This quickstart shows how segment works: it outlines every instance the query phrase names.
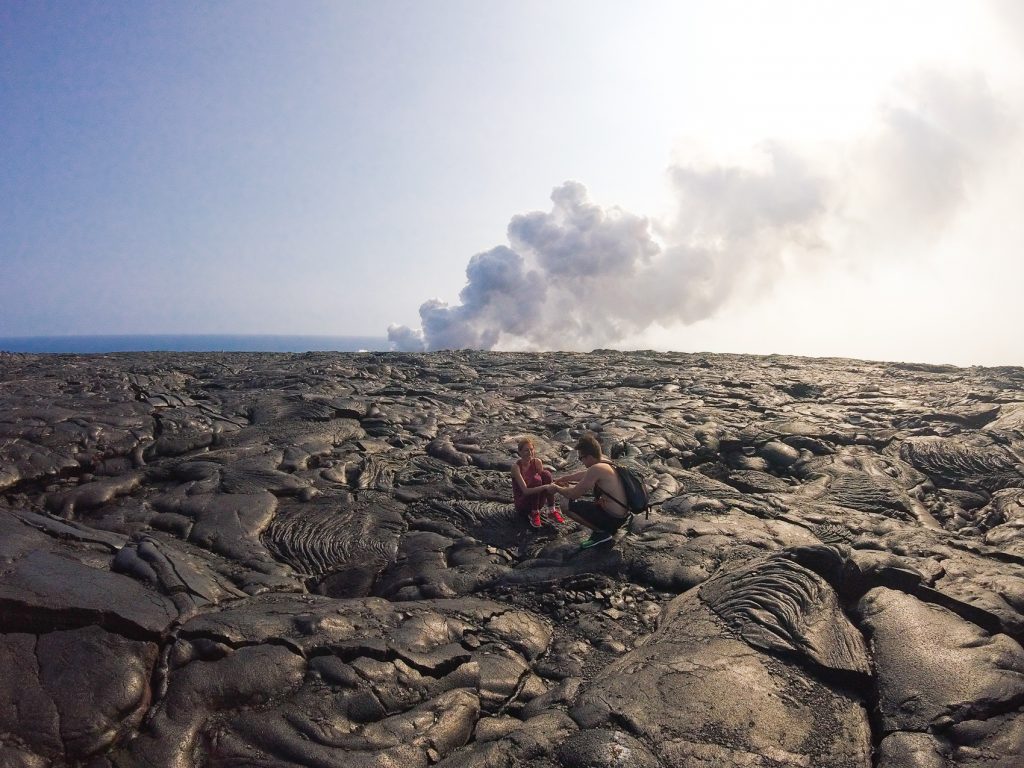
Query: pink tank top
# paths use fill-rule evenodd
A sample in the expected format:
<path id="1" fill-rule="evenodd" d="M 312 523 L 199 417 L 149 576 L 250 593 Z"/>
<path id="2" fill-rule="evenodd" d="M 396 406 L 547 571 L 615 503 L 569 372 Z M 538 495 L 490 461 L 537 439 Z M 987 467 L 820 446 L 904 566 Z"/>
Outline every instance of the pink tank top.
<path id="1" fill-rule="evenodd" d="M 524 482 L 527 487 L 534 487 L 544 484 L 541 475 L 543 464 L 538 458 L 532 458 L 524 471 L 521 463 L 519 466 Z M 513 495 L 514 501 L 518 501 L 522 496 L 522 492 L 517 483 L 513 482 Z"/>

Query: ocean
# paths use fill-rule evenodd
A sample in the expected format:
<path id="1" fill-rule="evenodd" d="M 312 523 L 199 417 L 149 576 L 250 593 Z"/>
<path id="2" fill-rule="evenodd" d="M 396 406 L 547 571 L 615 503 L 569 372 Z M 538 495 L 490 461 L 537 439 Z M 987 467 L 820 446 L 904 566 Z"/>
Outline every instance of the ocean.
<path id="1" fill-rule="evenodd" d="M 0 337 L 0 351 L 28 353 L 76 353 L 74 354 L 161 351 L 198 352 L 225 351 L 253 352 L 368 351 L 386 351 L 390 349 L 387 337 L 294 335 L 167 335 L 101 335 Z"/>

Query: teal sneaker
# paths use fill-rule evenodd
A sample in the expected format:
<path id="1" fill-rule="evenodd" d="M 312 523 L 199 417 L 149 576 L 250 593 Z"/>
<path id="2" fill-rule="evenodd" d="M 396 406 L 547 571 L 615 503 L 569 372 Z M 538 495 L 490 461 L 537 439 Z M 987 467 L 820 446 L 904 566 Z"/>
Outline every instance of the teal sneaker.
<path id="1" fill-rule="evenodd" d="M 586 549 L 611 541 L 613 538 L 613 534 L 605 531 L 595 531 L 589 538 L 580 544 L 580 549 Z"/>

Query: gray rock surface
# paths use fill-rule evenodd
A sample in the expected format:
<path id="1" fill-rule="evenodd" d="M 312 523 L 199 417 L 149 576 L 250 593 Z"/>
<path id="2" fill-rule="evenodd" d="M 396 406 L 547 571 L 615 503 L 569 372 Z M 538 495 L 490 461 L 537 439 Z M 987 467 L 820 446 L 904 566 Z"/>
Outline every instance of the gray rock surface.
<path id="1" fill-rule="evenodd" d="M 597 351 L 590 353 L 8 355 L 0 357 L 0 766 L 106 768 L 228 766 L 690 767 L 854 766 L 956 768 L 1022 765 L 1024 745 L 1024 370 L 871 363 L 852 360 Z M 556 475 L 581 467 L 571 445 L 590 429 L 611 456 L 641 470 L 656 506 L 607 547 L 580 550 L 586 532 L 573 523 L 533 530 L 513 512 L 508 476 L 517 438 L 529 434 Z"/>

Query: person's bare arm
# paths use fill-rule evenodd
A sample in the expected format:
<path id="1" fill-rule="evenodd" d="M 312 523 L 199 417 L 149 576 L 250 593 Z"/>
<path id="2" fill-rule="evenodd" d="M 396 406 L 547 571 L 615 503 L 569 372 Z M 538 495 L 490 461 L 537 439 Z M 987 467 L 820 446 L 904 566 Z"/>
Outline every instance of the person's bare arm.
<path id="1" fill-rule="evenodd" d="M 584 469 L 574 473 L 554 478 L 552 482 L 559 485 L 569 483 L 575 483 L 580 481 L 585 475 L 588 470 Z"/>
<path id="2" fill-rule="evenodd" d="M 525 494 L 530 490 L 526 485 L 524 480 L 518 463 L 514 463 L 512 466 L 511 473 L 513 481 L 518 489 Z"/>
<path id="3" fill-rule="evenodd" d="M 581 479 L 573 485 L 568 487 L 552 486 L 554 490 L 569 499 L 576 499 L 590 492 L 597 482 L 600 471 L 595 465 L 586 470 Z"/>
<path id="4" fill-rule="evenodd" d="M 537 494 L 547 490 L 547 486 L 542 485 L 534 487 L 528 487 L 525 482 L 522 476 L 521 470 L 518 463 L 514 463 L 511 472 L 513 480 L 524 496 L 528 496 Z"/>

